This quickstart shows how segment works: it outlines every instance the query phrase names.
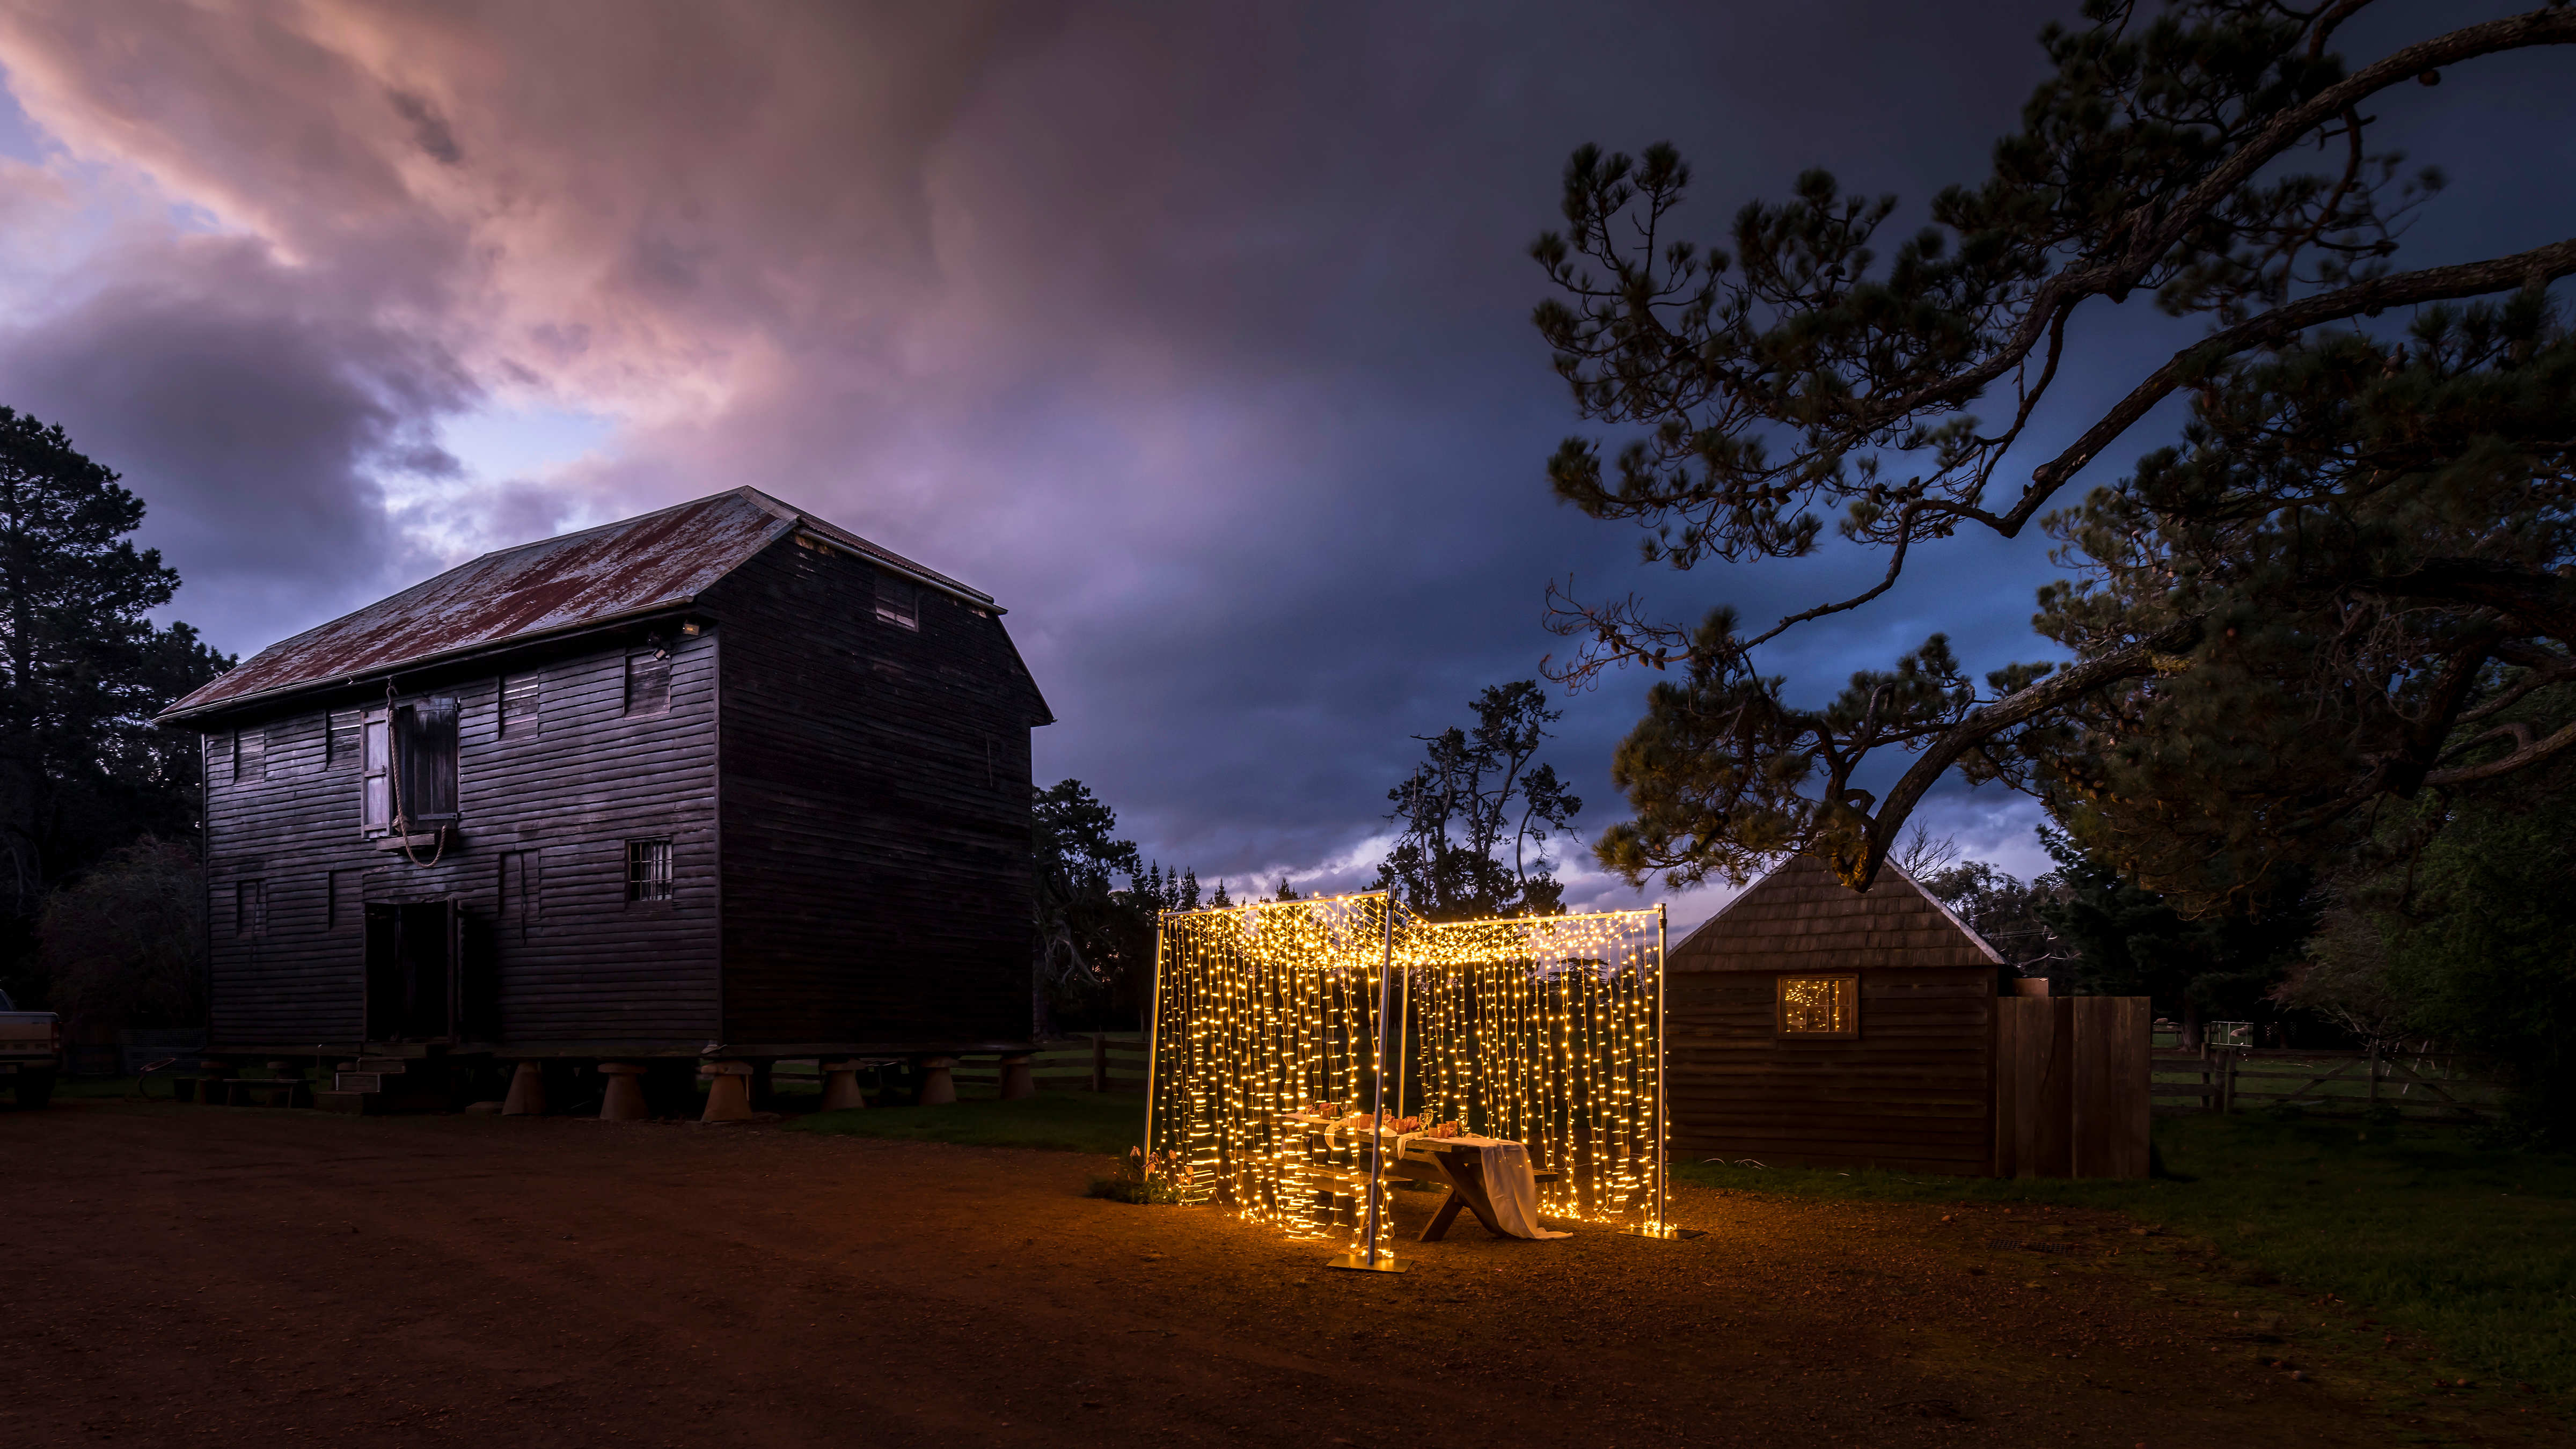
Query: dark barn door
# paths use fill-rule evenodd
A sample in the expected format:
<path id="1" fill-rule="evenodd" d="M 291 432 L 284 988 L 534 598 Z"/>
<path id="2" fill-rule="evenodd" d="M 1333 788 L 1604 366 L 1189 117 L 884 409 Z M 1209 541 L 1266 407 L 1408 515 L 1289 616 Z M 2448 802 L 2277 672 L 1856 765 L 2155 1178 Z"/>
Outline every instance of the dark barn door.
<path id="1" fill-rule="evenodd" d="M 458 1034 L 460 967 L 459 907 L 451 901 L 414 904 L 368 903 L 365 908 L 366 1036 L 369 1041 L 449 1041 Z"/>

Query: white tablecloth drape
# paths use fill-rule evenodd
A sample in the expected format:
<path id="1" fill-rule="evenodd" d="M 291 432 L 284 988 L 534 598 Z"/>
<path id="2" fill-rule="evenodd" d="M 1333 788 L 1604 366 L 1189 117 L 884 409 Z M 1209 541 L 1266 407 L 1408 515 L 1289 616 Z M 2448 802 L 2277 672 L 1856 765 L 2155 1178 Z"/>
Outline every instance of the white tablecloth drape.
<path id="1" fill-rule="evenodd" d="M 1529 1239 L 1566 1238 L 1572 1234 L 1545 1229 L 1540 1223 L 1538 1189 L 1525 1146 L 1514 1140 L 1474 1139 L 1480 1153 L 1486 1194 L 1500 1229 L 1514 1236 Z"/>

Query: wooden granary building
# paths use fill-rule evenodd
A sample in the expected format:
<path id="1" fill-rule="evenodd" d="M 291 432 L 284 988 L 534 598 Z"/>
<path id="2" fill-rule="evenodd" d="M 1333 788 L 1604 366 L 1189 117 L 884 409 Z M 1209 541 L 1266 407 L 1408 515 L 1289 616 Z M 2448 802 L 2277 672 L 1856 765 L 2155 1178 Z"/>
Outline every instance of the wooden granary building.
<path id="1" fill-rule="evenodd" d="M 756 490 L 742 488 L 600 527 L 492 553 L 261 652 L 160 716 L 204 736 L 212 1056 L 362 1056 L 428 1065 L 527 1060 L 685 1064 L 703 1058 L 937 1055 L 1022 1048 L 1031 1034 L 1030 730 L 1051 717 L 991 597 Z"/>
<path id="2" fill-rule="evenodd" d="M 1666 965 L 1666 1052 L 1674 1153 L 1773 1165 L 1860 1166 L 1961 1175 L 2145 1176 L 2147 1164 L 2148 1015 L 2144 998 L 2025 998 L 1999 994 L 2007 975 L 1994 949 L 1891 864 L 1866 894 L 1851 892 L 1814 856 L 1794 856 L 1671 949 Z"/>

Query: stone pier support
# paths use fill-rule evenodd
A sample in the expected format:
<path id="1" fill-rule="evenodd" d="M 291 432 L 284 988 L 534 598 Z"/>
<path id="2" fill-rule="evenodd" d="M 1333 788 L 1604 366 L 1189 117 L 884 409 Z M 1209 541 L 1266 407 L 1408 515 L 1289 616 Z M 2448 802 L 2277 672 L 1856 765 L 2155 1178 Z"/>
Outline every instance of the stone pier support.
<path id="1" fill-rule="evenodd" d="M 734 1061 L 701 1063 L 699 1074 L 709 1080 L 708 1098 L 701 1118 L 702 1122 L 748 1121 L 754 1117 L 750 1091 L 754 1068 L 749 1063 Z"/>
<path id="2" fill-rule="evenodd" d="M 543 1066 L 539 1061 L 523 1060 L 516 1064 L 508 1091 L 501 1110 L 503 1116 L 523 1115 L 542 1116 L 546 1110 Z"/>
<path id="3" fill-rule="evenodd" d="M 1000 1060 L 1000 1099 L 1005 1100 L 1022 1100 L 1037 1097 L 1032 1058 L 1029 1054 L 1004 1055 Z"/>
<path id="4" fill-rule="evenodd" d="M 865 1108 L 866 1102 L 857 1081 L 861 1063 L 854 1061 L 824 1062 L 819 1064 L 825 1080 L 820 1110 L 831 1111 Z"/>
<path id="5" fill-rule="evenodd" d="M 636 1063 L 605 1062 L 598 1068 L 607 1081 L 599 1116 L 602 1121 L 642 1121 L 651 1119 L 641 1081 L 647 1069 Z"/>
<path id="6" fill-rule="evenodd" d="M 953 1104 L 958 1101 L 952 1072 L 957 1062 L 952 1057 L 939 1056 L 916 1059 L 918 1086 L 917 1103 L 924 1106 Z"/>

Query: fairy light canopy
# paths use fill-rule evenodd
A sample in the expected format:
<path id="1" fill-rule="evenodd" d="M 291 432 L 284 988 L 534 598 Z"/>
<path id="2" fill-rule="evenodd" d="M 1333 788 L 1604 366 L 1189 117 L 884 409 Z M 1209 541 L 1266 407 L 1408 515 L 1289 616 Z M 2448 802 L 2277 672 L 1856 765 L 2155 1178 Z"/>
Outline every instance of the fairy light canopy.
<path id="1" fill-rule="evenodd" d="M 1191 1201 L 1215 1201 L 1304 1237 L 1351 1235 L 1357 1252 L 1373 1217 L 1384 1240 L 1384 1216 L 1361 1210 L 1379 1191 L 1373 1153 L 1381 1074 L 1391 1139 L 1453 1121 L 1465 1133 L 1525 1143 L 1533 1162 L 1555 1172 L 1541 1187 L 1541 1209 L 1551 1217 L 1658 1226 L 1662 1216 L 1665 1121 L 1661 1027 L 1663 920 L 1661 910 L 1431 922 L 1377 892 L 1168 914 L 1160 922 L 1148 1146 L 1187 1171 Z"/>

